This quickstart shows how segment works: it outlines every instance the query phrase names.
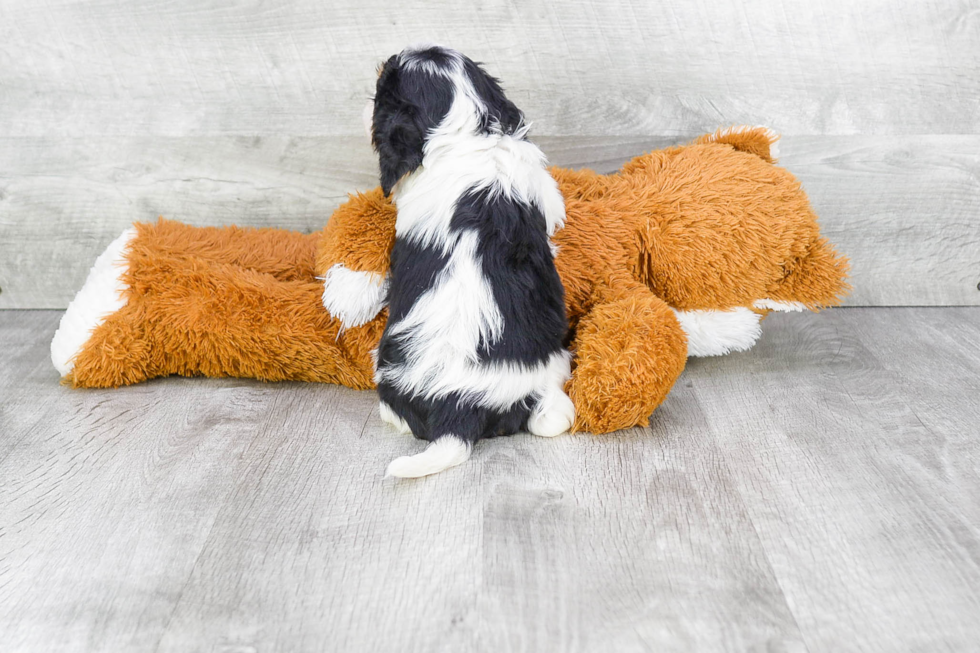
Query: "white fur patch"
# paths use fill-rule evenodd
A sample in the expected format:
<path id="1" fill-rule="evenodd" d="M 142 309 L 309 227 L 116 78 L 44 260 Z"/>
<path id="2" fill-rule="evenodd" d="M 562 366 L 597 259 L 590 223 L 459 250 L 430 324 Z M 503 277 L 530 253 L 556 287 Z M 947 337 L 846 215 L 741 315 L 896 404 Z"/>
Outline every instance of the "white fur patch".
<path id="1" fill-rule="evenodd" d="M 754 301 L 753 306 L 758 309 L 775 311 L 780 312 L 802 312 L 808 310 L 807 306 L 800 302 L 782 301 L 766 299 Z"/>
<path id="2" fill-rule="evenodd" d="M 82 349 L 95 329 L 104 322 L 105 318 L 125 306 L 128 300 L 125 294 L 127 287 L 121 279 L 127 267 L 126 248 L 136 234 L 135 228 L 129 228 L 116 238 L 96 260 L 82 288 L 76 295 L 63 316 L 51 344 L 51 355 L 54 366 L 62 376 L 69 374 L 74 366 L 74 358 Z"/>
<path id="3" fill-rule="evenodd" d="M 424 146 L 422 166 L 395 184 L 393 193 L 398 209 L 396 224 L 397 235 L 424 246 L 440 247 L 447 254 L 453 243 L 448 241 L 449 227 L 459 198 L 472 189 L 487 189 L 492 193 L 501 193 L 517 201 L 537 206 L 544 216 L 549 237 L 564 226 L 565 216 L 564 200 L 556 182 L 546 169 L 547 160 L 542 151 L 531 142 L 523 140 L 527 127 L 522 128 L 512 135 L 478 133 L 478 116 L 487 111 L 460 66 L 450 74 L 457 89 L 450 109 L 443 121 L 428 137 Z"/>
<path id="4" fill-rule="evenodd" d="M 481 340 L 492 343 L 498 341 L 503 331 L 503 319 L 495 302 L 492 288 L 483 274 L 480 260 L 476 253 L 477 237 L 476 232 L 466 232 L 459 237 L 446 266 L 439 274 L 432 288 L 423 294 L 401 320 L 389 328 L 389 335 L 410 343 L 407 349 L 412 354 L 407 366 L 419 376 L 412 381 L 412 385 L 427 386 L 437 383 L 443 367 L 451 366 L 450 361 L 456 360 L 477 363 L 477 349 Z"/>
<path id="5" fill-rule="evenodd" d="M 430 74 L 446 77 L 450 77 L 452 72 L 427 59 L 420 59 L 417 55 L 421 52 L 434 48 L 438 48 L 444 51 L 446 55 L 452 57 L 455 53 L 451 50 L 447 49 L 435 43 L 427 42 L 417 42 L 406 47 L 398 55 L 399 63 L 404 66 L 406 70 L 422 70 Z"/>
<path id="6" fill-rule="evenodd" d="M 382 421 L 394 427 L 400 434 L 407 435 L 412 433 L 411 429 L 405 420 L 400 417 L 393 411 L 389 405 L 384 402 L 379 402 L 379 410 Z"/>
<path id="7" fill-rule="evenodd" d="M 388 285 L 387 277 L 377 273 L 352 271 L 341 264 L 336 264 L 330 268 L 322 279 L 324 288 L 322 302 L 327 311 L 334 317 L 340 320 L 344 329 L 360 326 L 370 321 L 384 308 Z"/>
<path id="8" fill-rule="evenodd" d="M 437 473 L 464 462 L 470 457 L 472 446 L 458 437 L 451 435 L 445 435 L 430 443 L 424 451 L 412 456 L 403 456 L 395 459 L 387 467 L 386 476 L 405 478 L 415 478 Z"/>
<path id="9" fill-rule="evenodd" d="M 760 315 L 744 307 L 737 307 L 730 310 L 673 310 L 688 339 L 688 356 L 701 357 L 723 355 L 735 351 L 743 351 L 752 347 L 761 335 Z"/>
<path id="10" fill-rule="evenodd" d="M 441 356 L 435 359 L 420 359 L 417 367 L 393 366 L 375 374 L 375 380 L 389 382 L 401 392 L 429 399 L 441 397 L 457 392 L 475 405 L 500 410 L 506 409 L 530 395 L 541 397 L 550 389 L 561 389 L 570 376 L 571 353 L 563 350 L 552 355 L 547 362 L 530 367 L 511 362 L 483 364 L 449 356 Z"/>
<path id="11" fill-rule="evenodd" d="M 781 140 L 774 140 L 770 139 L 770 158 L 775 160 L 779 158 L 781 154 L 780 145 Z"/>
<path id="12" fill-rule="evenodd" d="M 528 421 L 528 430 L 531 434 L 543 437 L 554 437 L 568 432 L 574 423 L 575 413 L 574 405 L 570 399 L 560 387 L 550 386 L 540 398 Z"/>

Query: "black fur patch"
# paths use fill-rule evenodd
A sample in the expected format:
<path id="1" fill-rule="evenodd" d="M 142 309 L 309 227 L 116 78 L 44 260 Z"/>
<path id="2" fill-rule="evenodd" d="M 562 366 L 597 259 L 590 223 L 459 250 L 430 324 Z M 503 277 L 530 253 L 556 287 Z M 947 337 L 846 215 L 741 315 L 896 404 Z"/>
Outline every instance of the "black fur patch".
<path id="1" fill-rule="evenodd" d="M 378 347 L 377 365 L 381 369 L 405 363 L 405 347 L 401 340 L 390 335 L 391 328 L 403 320 L 421 296 L 434 286 L 437 276 L 445 267 L 449 258 L 434 248 L 417 245 L 404 239 L 396 238 L 391 255 L 388 296 L 388 320 Z"/>
<path id="2" fill-rule="evenodd" d="M 378 387 L 379 398 L 407 423 L 416 438 L 432 442 L 442 436 L 451 434 L 471 443 L 485 438 L 509 435 L 526 430 L 531 411 L 526 402 L 520 402 L 503 411 L 475 406 L 456 393 L 428 401 L 424 401 L 402 394 L 386 383 L 380 383 Z"/>
<path id="3" fill-rule="evenodd" d="M 494 343 L 481 342 L 479 353 L 483 361 L 517 362 L 529 366 L 545 361 L 560 349 L 567 329 L 562 282 L 555 268 L 547 236 L 545 218 L 538 208 L 483 189 L 469 192 L 460 199 L 450 225 L 451 231 L 475 230 L 478 235 L 477 253 L 481 261 L 483 275 L 490 284 L 504 324 L 502 337 Z"/>

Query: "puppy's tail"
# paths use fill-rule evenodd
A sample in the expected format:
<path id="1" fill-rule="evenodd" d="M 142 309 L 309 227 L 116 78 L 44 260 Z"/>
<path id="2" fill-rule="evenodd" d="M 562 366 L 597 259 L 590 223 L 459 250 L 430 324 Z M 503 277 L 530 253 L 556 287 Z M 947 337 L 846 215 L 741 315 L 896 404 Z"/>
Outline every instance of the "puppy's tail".
<path id="1" fill-rule="evenodd" d="M 402 478 L 415 478 L 437 473 L 466 461 L 470 456 L 473 444 L 453 435 L 445 435 L 431 442 L 423 452 L 412 456 L 403 456 L 395 459 L 387 467 L 386 475 Z"/>

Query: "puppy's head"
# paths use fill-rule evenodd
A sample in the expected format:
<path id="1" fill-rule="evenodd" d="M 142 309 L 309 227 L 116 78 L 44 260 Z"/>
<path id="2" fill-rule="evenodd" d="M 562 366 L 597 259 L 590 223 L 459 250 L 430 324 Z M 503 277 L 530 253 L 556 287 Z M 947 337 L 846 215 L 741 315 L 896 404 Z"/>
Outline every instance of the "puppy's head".
<path id="1" fill-rule="evenodd" d="M 487 134 L 512 134 L 522 126 L 523 115 L 504 95 L 498 81 L 489 75 L 477 64 L 460 53 L 440 46 L 411 47 L 389 58 L 380 68 L 373 105 L 371 127 L 372 143 L 379 156 L 382 189 L 387 197 L 399 179 L 417 169 L 422 163 L 426 144 L 433 134 L 476 136 Z"/>

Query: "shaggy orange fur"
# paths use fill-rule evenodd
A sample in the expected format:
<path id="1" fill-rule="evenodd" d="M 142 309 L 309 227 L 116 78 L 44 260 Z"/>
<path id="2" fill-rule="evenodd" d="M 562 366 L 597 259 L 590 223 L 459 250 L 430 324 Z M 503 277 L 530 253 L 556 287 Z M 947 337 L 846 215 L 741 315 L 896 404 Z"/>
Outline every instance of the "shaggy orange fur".
<path id="1" fill-rule="evenodd" d="M 797 179 L 771 162 L 771 136 L 762 128 L 705 135 L 689 145 L 657 151 L 635 158 L 614 175 L 552 168 L 566 200 L 566 226 L 553 237 L 559 251 L 555 262 L 565 287 L 575 366 L 567 390 L 577 409 L 576 429 L 600 433 L 645 423 L 684 368 L 688 342 L 672 310 L 752 308 L 757 299 L 798 302 L 811 309 L 837 304 L 846 290 L 847 264 L 820 235 L 816 219 Z M 127 254 L 129 303 L 100 324 L 77 357 L 68 381 L 77 386 L 116 386 L 166 374 L 229 376 L 335 382 L 357 388 L 373 387 L 370 353 L 384 328 L 385 312 L 362 327 L 342 331 L 320 302 L 322 287 L 316 278 L 338 262 L 355 271 L 385 273 L 394 236 L 395 208 L 376 190 L 354 196 L 336 211 L 322 233 L 304 235 L 275 230 L 194 228 L 168 221 L 140 225 Z"/>

